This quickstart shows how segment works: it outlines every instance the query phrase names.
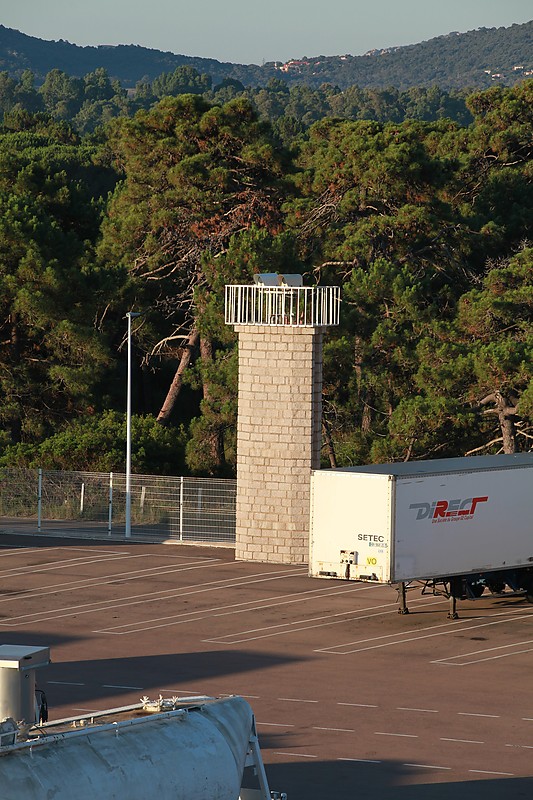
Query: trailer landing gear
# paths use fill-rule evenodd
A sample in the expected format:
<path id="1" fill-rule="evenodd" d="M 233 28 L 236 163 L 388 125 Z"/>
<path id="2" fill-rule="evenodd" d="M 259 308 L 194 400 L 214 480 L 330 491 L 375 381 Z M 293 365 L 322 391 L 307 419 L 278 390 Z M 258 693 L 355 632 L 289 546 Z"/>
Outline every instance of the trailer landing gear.
<path id="1" fill-rule="evenodd" d="M 398 610 L 398 614 L 403 615 L 409 614 L 409 610 L 407 606 L 406 599 L 406 586 L 405 582 L 401 582 L 398 587 L 399 606 Z"/>
<path id="2" fill-rule="evenodd" d="M 457 595 L 452 582 L 448 585 L 443 581 L 442 583 L 443 587 L 440 591 L 436 589 L 435 582 L 425 581 L 422 590 L 422 595 L 429 586 L 434 594 L 444 595 L 449 601 L 449 609 L 447 617 L 449 619 L 455 620 L 459 618 L 456 607 Z M 401 582 L 396 585 L 398 596 L 398 614 L 403 615 L 409 614 L 406 597 L 407 593 L 408 582 Z M 532 600 L 533 602 L 533 593 Z"/>
<path id="3" fill-rule="evenodd" d="M 450 594 L 449 599 L 449 610 L 447 616 L 448 619 L 454 620 L 460 618 L 456 610 L 456 598 L 454 594 Z"/>

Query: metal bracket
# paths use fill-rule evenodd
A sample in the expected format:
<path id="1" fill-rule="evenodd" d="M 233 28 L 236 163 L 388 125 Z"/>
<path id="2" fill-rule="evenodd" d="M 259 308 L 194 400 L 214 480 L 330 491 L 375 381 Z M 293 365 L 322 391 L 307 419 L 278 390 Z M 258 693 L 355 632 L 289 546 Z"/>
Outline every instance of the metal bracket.
<path id="1" fill-rule="evenodd" d="M 283 792 L 270 791 L 263 761 L 261 755 L 254 717 L 249 740 L 245 763 L 245 767 L 253 767 L 259 785 L 259 789 L 241 787 L 239 800 L 287 800 L 287 795 Z"/>

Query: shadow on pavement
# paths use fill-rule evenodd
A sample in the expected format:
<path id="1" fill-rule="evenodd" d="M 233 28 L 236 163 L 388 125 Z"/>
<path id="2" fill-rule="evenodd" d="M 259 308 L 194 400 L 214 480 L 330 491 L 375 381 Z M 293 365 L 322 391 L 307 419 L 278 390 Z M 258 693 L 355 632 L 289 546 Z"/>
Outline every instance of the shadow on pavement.
<path id="1" fill-rule="evenodd" d="M 1 630 L 1 619 L 0 622 L 0 645 L 15 645 L 31 647 L 50 647 L 53 656 L 53 648 L 76 641 L 85 640 L 85 636 L 76 637 L 71 635 L 63 636 L 56 633 L 51 634 L 47 632 L 40 634 L 33 632 L 23 632 L 12 628 L 9 630 Z"/>
<path id="2" fill-rule="evenodd" d="M 406 766 L 392 761 L 373 763 L 338 761 L 312 761 L 268 764 L 267 771 L 270 789 L 287 792 L 289 800 L 478 800 L 503 800 L 510 798 L 521 800 L 533 797 L 533 778 L 505 778 L 427 783 L 427 776 L 429 770 Z M 443 780 L 443 774 L 434 769 L 435 780 Z M 260 737 L 264 757 L 267 737 Z"/>
<path id="3" fill-rule="evenodd" d="M 187 549 L 191 545 L 199 549 L 203 548 L 220 553 L 228 552 L 233 553 L 234 545 L 228 542 L 215 540 L 203 541 L 196 541 L 189 537 L 183 541 L 164 535 L 138 535 L 133 529 L 131 538 L 125 538 L 123 531 L 116 530 L 110 537 L 103 526 L 85 527 L 78 525 L 67 525 L 61 522 L 52 528 L 38 532 L 35 523 L 17 520 L 8 523 L 4 520 L 0 520 L 0 548 L 76 547 L 103 547 L 107 546 L 116 547 L 120 545 L 128 546 L 158 544 L 168 544 L 174 546 L 184 545 Z"/>
<path id="4" fill-rule="evenodd" d="M 50 704 L 65 704 L 95 702 L 116 695 L 118 689 L 137 689 L 152 697 L 161 690 L 190 691 L 202 694 L 206 692 L 205 682 L 211 679 L 263 670 L 301 660 L 295 657 L 237 650 L 223 651 L 190 652 L 56 663 L 49 666 L 43 678 L 49 685 Z M 237 693 L 236 682 L 228 679 L 228 687 Z M 46 642 L 46 635 L 40 638 Z"/>

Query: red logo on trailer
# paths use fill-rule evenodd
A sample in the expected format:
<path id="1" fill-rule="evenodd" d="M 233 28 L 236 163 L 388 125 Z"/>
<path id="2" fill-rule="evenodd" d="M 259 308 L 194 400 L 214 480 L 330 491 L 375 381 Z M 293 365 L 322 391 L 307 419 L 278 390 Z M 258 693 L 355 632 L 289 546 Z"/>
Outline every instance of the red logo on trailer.
<path id="1" fill-rule="evenodd" d="M 488 496 L 480 496 L 472 498 L 434 501 L 431 503 L 420 503 L 410 504 L 409 508 L 417 511 L 416 520 L 431 519 L 432 523 L 450 519 L 461 519 L 473 517 L 479 504 L 484 503 L 488 501 Z"/>

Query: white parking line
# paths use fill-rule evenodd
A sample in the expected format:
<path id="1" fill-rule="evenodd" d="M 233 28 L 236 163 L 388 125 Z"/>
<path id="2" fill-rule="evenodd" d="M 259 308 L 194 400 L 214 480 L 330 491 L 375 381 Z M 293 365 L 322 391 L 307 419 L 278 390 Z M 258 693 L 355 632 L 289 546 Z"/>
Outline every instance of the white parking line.
<path id="1" fill-rule="evenodd" d="M 410 707 L 397 707 L 397 710 L 404 711 L 423 713 L 439 713 L 438 710 L 432 709 L 408 708 Z"/>
<path id="2" fill-rule="evenodd" d="M 87 684 L 83 683 L 76 682 L 58 681 L 48 680 L 47 683 L 50 684 L 58 685 L 71 686 L 84 686 Z"/>
<path id="3" fill-rule="evenodd" d="M 230 645 L 234 645 L 257 640 L 325 627 L 329 627 L 355 620 L 359 621 L 381 616 L 396 614 L 396 603 L 385 603 L 378 606 L 350 611 L 340 612 L 319 617 L 314 619 L 327 621 L 314 624 L 307 624 L 314 621 L 313 618 L 303 618 L 286 623 L 256 628 L 202 640 L 203 642 Z M 376 609 L 388 608 L 392 606 L 391 610 L 368 614 L 363 612 L 372 611 Z M 314 652 L 328 652 L 328 648 L 314 650 Z M 432 605 L 443 601 L 427 602 L 423 605 Z M 351 591 L 360 591 L 358 588 Z M 259 635 L 249 635 L 255 633 Z"/>
<path id="4" fill-rule="evenodd" d="M 460 655 L 446 657 L 446 658 L 434 660 L 430 663 L 437 663 L 449 666 L 465 666 L 518 655 L 531 652 L 533 651 L 533 647 L 518 650 L 514 649 L 529 644 L 533 644 L 533 640 L 527 640 L 521 642 L 488 648 Z M 486 656 L 482 658 L 472 658 L 472 657 L 483 653 L 494 653 L 494 655 Z M 504 650 L 508 652 L 496 652 Z"/>
<path id="5" fill-rule="evenodd" d="M 374 735 L 387 736 L 399 737 L 408 738 L 419 738 L 419 736 L 417 735 L 399 733 L 383 732 L 374 732 Z"/>
<path id="6" fill-rule="evenodd" d="M 280 752 L 275 752 L 276 755 L 293 756 L 299 757 L 302 758 L 310 758 L 312 759 L 317 758 L 317 755 L 307 754 L 302 753 Z"/>
<path id="7" fill-rule="evenodd" d="M 459 715 L 477 717 L 495 718 L 499 719 L 501 715 L 485 714 L 469 712 L 457 712 L 458 714 Z"/>
<path id="8" fill-rule="evenodd" d="M 69 552 L 80 552 L 110 554 L 115 554 L 119 555 L 130 551 L 114 550 L 107 548 L 100 549 L 89 547 L 67 547 L 60 545 L 56 546 L 38 547 L 22 546 L 14 548 L 10 545 L 6 545 L 0 544 L 0 547 L 10 548 L 4 552 L 0 552 L 0 558 L 7 557 L 19 554 L 23 551 L 25 556 L 30 553 L 36 553 L 41 554 L 59 550 Z"/>
<path id="9" fill-rule="evenodd" d="M 383 762 L 380 760 L 366 759 L 358 758 L 354 758 L 340 757 L 336 760 L 341 761 L 352 762 L 363 763 L 380 764 Z"/>
<path id="10" fill-rule="evenodd" d="M 306 703 L 310 703 L 315 704 L 319 702 L 318 700 L 310 699 L 285 698 L 276 698 L 280 701 L 289 702 Z"/>
<path id="11" fill-rule="evenodd" d="M 302 602 L 309 602 L 317 599 L 321 600 L 325 596 L 338 594 L 330 591 L 326 594 L 318 594 L 326 589 L 314 589 L 303 592 L 295 592 L 285 595 L 272 596 L 259 601 L 255 599 L 231 604 L 184 612 L 163 617 L 153 618 L 140 622 L 112 626 L 94 632 L 121 635 L 134 633 L 217 617 L 227 616 L 264 610 L 285 605 L 291 605 Z M 252 582 L 262 582 L 270 579 L 275 580 L 284 579 L 287 573 L 281 574 L 283 575 Z M 202 641 L 220 643 L 219 639 L 206 639 Z M 353 591 L 355 590 L 344 590 L 338 593 Z M 310 597 L 301 595 L 315 595 Z"/>
<path id="12" fill-rule="evenodd" d="M 1 621 L 1 625 L 12 627 L 59 619 L 76 615 L 95 613 L 129 606 L 149 603 L 217 590 L 245 587 L 252 584 L 272 580 L 283 579 L 288 573 L 284 570 L 280 576 L 275 573 L 257 573 L 263 575 L 269 576 L 258 580 L 241 579 L 230 578 L 207 582 L 203 584 L 197 584 L 195 588 L 153 591 L 118 599 L 113 601 L 105 600 L 64 607 L 46 612 L 38 612 L 6 618 Z M 211 568 L 228 566 L 229 562 L 214 564 Z M 196 570 L 205 568 L 203 564 L 192 568 Z M 300 570 L 295 573 L 302 574 Z"/>
<path id="13" fill-rule="evenodd" d="M 279 727 L 288 728 L 292 728 L 296 726 L 293 724 L 274 723 L 268 722 L 261 722 L 257 721 L 256 723 L 257 725 L 268 726 Z"/>
<path id="14" fill-rule="evenodd" d="M 133 690 L 144 691 L 144 687 L 133 686 L 115 685 L 103 685 L 103 688 L 118 689 Z"/>
<path id="15" fill-rule="evenodd" d="M 459 631 L 477 630 L 487 627 L 504 624 L 525 619 L 529 620 L 533 619 L 533 611 L 524 614 L 522 608 L 514 611 L 497 612 L 479 618 L 480 623 L 472 625 L 466 625 L 471 620 L 456 620 L 452 622 L 439 624 L 420 629 L 413 636 L 413 631 L 403 631 L 393 634 L 378 636 L 323 648 L 318 648 L 313 652 L 322 652 L 337 655 L 346 655 L 394 646 L 436 637 L 453 634 Z M 488 617 L 489 619 L 493 617 L 506 617 L 503 619 L 498 619 L 488 622 L 481 622 Z M 447 658 L 429 662 L 431 663 L 444 663 L 451 659 Z M 433 633 L 424 633 L 427 631 L 437 631 Z"/>
<path id="16" fill-rule="evenodd" d="M 38 553 L 42 555 L 44 552 L 48 553 L 52 551 L 61 550 L 66 550 L 67 552 L 76 551 L 80 551 L 95 552 L 93 548 L 79 548 L 81 547 L 66 548 L 63 546 L 53 546 L 44 548 L 38 547 L 23 546 L 14 548 L 10 545 L 6 545 L 0 544 L 0 547 L 6 548 L 5 552 L 0 552 L 0 558 L 13 556 L 23 552 L 25 556 L 31 553 Z M 107 553 L 120 552 L 118 551 L 111 551 L 104 549 L 96 552 Z"/>
<path id="17" fill-rule="evenodd" d="M 445 737 L 441 737 L 440 740 L 443 741 L 454 742 L 459 743 L 480 744 L 484 744 L 486 743 L 482 741 L 472 740 L 468 740 L 452 738 Z"/>
<path id="18" fill-rule="evenodd" d="M 160 577 L 184 571 L 194 566 L 203 567 L 207 560 L 195 561 L 164 568 L 157 566 L 124 572 L 111 573 L 106 575 L 76 579 L 76 580 L 54 584 L 49 583 L 44 586 L 34 587 L 17 595 L 17 600 L 41 598 L 47 595 L 73 591 L 98 586 L 112 585 L 118 582 L 123 583 L 153 577 Z M 11 597 L 0 599 L 0 603 L 5 602 L 11 602 Z M 210 559 L 208 563 L 213 564 L 220 561 L 220 559 Z"/>
<path id="19" fill-rule="evenodd" d="M 413 631 L 405 631 L 403 630 L 395 633 L 377 636 L 322 648 L 316 648 L 313 652 L 320 652 L 343 655 L 349 654 L 401 644 L 419 639 L 429 638 L 425 636 L 412 636 Z M 457 625 L 461 624 L 465 620 L 458 620 L 448 623 L 444 623 L 419 629 L 419 631 L 425 631 L 443 628 L 447 628 L 446 632 L 455 632 Z M 424 606 L 440 604 L 444 601 L 432 601 L 423 603 Z M 353 650 L 353 645 L 368 644 L 366 643 L 378 642 L 378 644 L 373 644 L 363 647 L 358 647 Z M 454 626 L 453 630 L 449 631 L 449 625 Z M 394 610 L 388 613 L 398 613 Z"/>
<path id="20" fill-rule="evenodd" d="M 507 744 L 504 746 L 509 747 L 510 747 L 522 749 L 533 749 L 533 746 L 524 745 L 516 744 Z"/>
<path id="21" fill-rule="evenodd" d="M 351 706 L 365 708 L 377 708 L 380 706 L 371 704 L 354 703 L 342 702 L 338 702 L 337 705 L 346 706 Z"/>
<path id="22" fill-rule="evenodd" d="M 315 730 L 331 731 L 336 732 L 346 732 L 355 733 L 355 729 L 350 729 L 338 728 L 330 727 L 312 726 L 312 729 Z"/>
<path id="23" fill-rule="evenodd" d="M 489 771 L 488 770 L 470 769 L 469 772 L 472 773 L 478 774 L 495 775 L 503 776 L 514 777 L 514 773 L 503 772 Z"/>
<path id="24" fill-rule="evenodd" d="M 128 557 L 120 554 L 116 555 L 112 554 L 102 554 L 102 557 L 90 558 L 84 557 L 65 559 L 49 563 L 45 566 L 29 565 L 25 567 L 16 567 L 4 569 L 0 571 L 0 577 L 7 579 L 40 573 L 50 572 L 55 570 L 59 570 L 73 566 L 82 566 L 109 561 L 118 561 Z"/>
<path id="25" fill-rule="evenodd" d="M 404 763 L 402 766 L 419 768 L 426 769 L 447 770 L 451 770 L 452 768 L 448 766 L 431 765 L 423 764 L 408 763 Z"/>

